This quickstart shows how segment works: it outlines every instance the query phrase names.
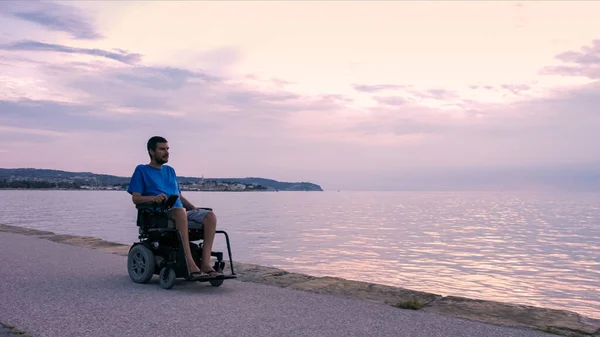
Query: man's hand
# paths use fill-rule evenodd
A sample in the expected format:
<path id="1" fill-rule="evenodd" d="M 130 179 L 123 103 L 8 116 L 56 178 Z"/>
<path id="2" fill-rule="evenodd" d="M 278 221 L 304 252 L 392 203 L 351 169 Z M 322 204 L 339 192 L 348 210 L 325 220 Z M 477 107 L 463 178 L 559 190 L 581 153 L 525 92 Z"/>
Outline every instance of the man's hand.
<path id="1" fill-rule="evenodd" d="M 153 202 L 159 204 L 167 200 L 167 199 L 166 195 L 162 194 L 161 194 L 159 195 L 158 195 L 153 198 Z"/>

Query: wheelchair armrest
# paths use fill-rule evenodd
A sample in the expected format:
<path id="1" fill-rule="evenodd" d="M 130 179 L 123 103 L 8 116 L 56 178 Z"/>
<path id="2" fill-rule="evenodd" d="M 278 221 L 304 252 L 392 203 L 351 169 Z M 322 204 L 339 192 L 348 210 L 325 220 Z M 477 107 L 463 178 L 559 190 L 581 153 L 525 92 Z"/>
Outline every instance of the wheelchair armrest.
<path id="1" fill-rule="evenodd" d="M 143 209 L 160 210 L 164 210 L 172 208 L 173 206 L 179 198 L 179 195 L 174 194 L 169 196 L 166 200 L 161 203 L 149 202 L 139 204 L 135 205 L 138 210 Z"/>
<path id="2" fill-rule="evenodd" d="M 166 210 L 166 205 L 161 203 L 162 204 L 154 203 L 141 203 L 143 204 L 138 204 L 136 205 L 136 209 L 141 210 L 160 211 Z"/>
<path id="3" fill-rule="evenodd" d="M 136 209 L 153 209 L 159 205 L 155 203 L 143 203 L 141 204 L 136 204 Z"/>

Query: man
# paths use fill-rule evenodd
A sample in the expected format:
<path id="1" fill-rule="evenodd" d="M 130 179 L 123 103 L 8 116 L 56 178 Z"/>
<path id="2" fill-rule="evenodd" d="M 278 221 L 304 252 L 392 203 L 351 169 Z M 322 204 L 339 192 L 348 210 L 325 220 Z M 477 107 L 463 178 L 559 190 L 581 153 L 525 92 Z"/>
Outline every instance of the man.
<path id="1" fill-rule="evenodd" d="M 196 279 L 207 275 L 214 276 L 220 275 L 210 265 L 211 252 L 214 240 L 217 220 L 215 214 L 211 211 L 197 208 L 182 196 L 179 184 L 174 169 L 166 164 L 169 158 L 169 148 L 167 140 L 162 137 L 156 136 L 149 139 L 147 143 L 147 148 L 151 163 L 138 165 L 133 174 L 127 192 L 132 195 L 133 204 L 150 203 L 160 203 L 166 200 L 171 194 L 178 194 L 179 198 L 170 210 L 169 214 L 181 236 L 183 242 L 189 242 L 189 235 L 188 228 L 203 228 L 204 234 L 200 268 L 194 263 L 189 244 L 183 244 L 188 270 L 191 278 Z"/>

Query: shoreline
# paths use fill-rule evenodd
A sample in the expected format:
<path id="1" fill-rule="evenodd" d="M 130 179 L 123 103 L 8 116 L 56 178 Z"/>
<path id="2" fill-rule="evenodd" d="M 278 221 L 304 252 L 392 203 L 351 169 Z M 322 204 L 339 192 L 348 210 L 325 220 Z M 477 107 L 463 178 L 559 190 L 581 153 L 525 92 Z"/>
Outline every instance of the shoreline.
<path id="1" fill-rule="evenodd" d="M 452 296 L 442 296 L 437 294 L 372 283 L 344 279 L 336 277 L 318 277 L 300 273 L 292 273 L 282 269 L 234 261 L 234 269 L 240 282 L 251 282 L 317 293 L 325 294 L 381 303 L 402 309 L 417 310 L 495 325 L 523 327 L 557 335 L 576 337 L 581 336 L 600 337 L 600 319 L 589 318 L 572 311 L 553 309 Z M 111 242 L 92 237 L 60 234 L 17 226 L 0 224 L 0 231 L 36 237 L 59 243 L 97 250 L 122 256 L 127 256 L 130 245 Z M 226 271 L 229 266 L 227 261 Z"/>
<path id="2" fill-rule="evenodd" d="M 0 322 L 0 337 L 13 337 L 17 336 L 24 337 L 32 337 L 31 335 L 21 330 L 14 326 Z"/>
<path id="3" fill-rule="evenodd" d="M 114 192 L 127 192 L 126 190 L 118 189 L 102 189 L 98 188 L 90 189 L 63 188 L 62 188 L 0 188 L 0 191 L 6 190 L 15 191 L 91 191 Z M 244 193 L 253 192 L 267 193 L 286 192 L 324 192 L 322 191 L 316 191 L 294 190 L 250 190 L 252 189 L 246 190 L 190 190 L 182 189 L 181 192 L 240 192 L 238 193 L 246 192 Z"/>

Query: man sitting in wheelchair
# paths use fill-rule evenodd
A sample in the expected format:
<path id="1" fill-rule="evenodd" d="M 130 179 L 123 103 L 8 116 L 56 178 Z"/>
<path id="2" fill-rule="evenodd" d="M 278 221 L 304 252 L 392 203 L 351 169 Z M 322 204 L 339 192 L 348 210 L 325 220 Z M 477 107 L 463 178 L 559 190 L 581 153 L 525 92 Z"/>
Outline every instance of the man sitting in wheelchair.
<path id="1" fill-rule="evenodd" d="M 203 242 L 201 259 L 202 263 L 199 268 L 194 261 L 189 244 L 183 244 L 186 262 L 190 276 L 196 278 L 211 276 L 218 276 L 223 275 L 214 270 L 210 264 L 211 252 L 215 235 L 217 221 L 216 216 L 212 211 L 196 207 L 181 195 L 181 190 L 174 169 L 166 164 L 169 158 L 169 148 L 167 140 L 162 137 L 156 136 L 149 139 L 147 143 L 147 149 L 151 160 L 149 164 L 141 164 L 136 167 L 131 179 L 127 192 L 132 195 L 132 202 L 137 205 L 147 203 L 161 203 L 167 200 L 168 196 L 179 195 L 178 199 L 169 211 L 169 216 L 174 222 L 183 242 L 189 242 L 189 228 L 203 230 Z"/>

